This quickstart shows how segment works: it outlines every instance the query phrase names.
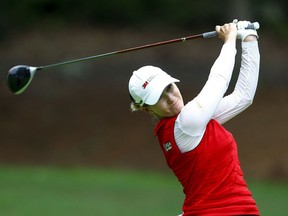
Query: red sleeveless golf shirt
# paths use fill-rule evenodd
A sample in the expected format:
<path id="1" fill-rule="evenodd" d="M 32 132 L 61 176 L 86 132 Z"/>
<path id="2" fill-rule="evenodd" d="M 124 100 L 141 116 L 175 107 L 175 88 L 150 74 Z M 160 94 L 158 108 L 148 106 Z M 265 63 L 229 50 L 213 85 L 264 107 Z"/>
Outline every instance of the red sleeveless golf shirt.
<path id="1" fill-rule="evenodd" d="M 185 200 L 183 206 L 183 216 L 194 215 L 204 216 L 260 215 L 255 202 L 248 188 L 243 176 L 238 157 L 237 145 L 232 135 L 216 121 L 212 120 L 207 124 L 205 133 L 199 145 L 193 150 L 185 153 L 181 153 L 175 142 L 174 133 L 174 126 L 177 117 L 162 119 L 157 125 L 155 129 L 155 134 L 157 134 L 161 148 L 165 156 L 167 164 L 172 170 L 182 185 L 185 196 Z"/>

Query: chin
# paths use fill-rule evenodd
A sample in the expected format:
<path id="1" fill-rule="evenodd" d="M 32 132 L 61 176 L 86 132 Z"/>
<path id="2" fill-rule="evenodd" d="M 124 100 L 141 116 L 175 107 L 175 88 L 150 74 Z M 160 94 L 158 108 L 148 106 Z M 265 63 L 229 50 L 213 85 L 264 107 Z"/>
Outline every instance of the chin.
<path id="1" fill-rule="evenodd" d="M 179 114 L 184 106 L 183 103 L 181 103 L 177 104 L 174 108 L 175 108 L 175 113 Z"/>
<path id="2" fill-rule="evenodd" d="M 175 111 L 171 112 L 171 116 L 175 116 L 179 114 L 180 114 L 181 110 L 182 109 L 176 109 L 178 110 L 173 110 Z"/>

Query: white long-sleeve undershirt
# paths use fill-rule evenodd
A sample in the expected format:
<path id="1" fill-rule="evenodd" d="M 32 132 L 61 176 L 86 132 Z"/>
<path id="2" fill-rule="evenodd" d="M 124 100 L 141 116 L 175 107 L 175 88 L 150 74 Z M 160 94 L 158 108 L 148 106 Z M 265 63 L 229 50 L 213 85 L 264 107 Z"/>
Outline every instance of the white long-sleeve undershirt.
<path id="1" fill-rule="evenodd" d="M 257 41 L 252 41 L 250 42 L 242 42 L 242 57 L 239 75 L 234 90 L 230 95 L 224 96 L 227 90 L 232 74 L 235 62 L 236 49 L 234 44 L 224 44 L 218 57 L 212 67 L 207 81 L 200 93 L 191 101 L 186 104 L 178 116 L 175 123 L 174 133 L 176 142 L 181 152 L 184 153 L 193 150 L 200 143 L 205 131 L 206 126 L 211 119 L 214 119 L 221 124 L 226 122 L 243 111 L 252 103 L 256 90 L 258 80 L 260 57 Z"/>

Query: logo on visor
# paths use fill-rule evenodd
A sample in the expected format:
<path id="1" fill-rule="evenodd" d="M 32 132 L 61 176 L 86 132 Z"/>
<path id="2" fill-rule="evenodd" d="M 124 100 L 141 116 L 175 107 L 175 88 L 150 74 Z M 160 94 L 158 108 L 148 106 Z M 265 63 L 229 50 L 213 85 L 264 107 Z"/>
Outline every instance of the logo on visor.
<path id="1" fill-rule="evenodd" d="M 148 81 L 145 81 L 143 85 L 142 84 L 143 89 L 145 89 L 149 83 Z"/>
<path id="2" fill-rule="evenodd" d="M 144 82 L 142 86 L 143 89 L 147 89 L 146 88 L 149 83 L 150 82 L 154 79 L 157 74 L 154 75 L 147 79 L 148 80 Z"/>

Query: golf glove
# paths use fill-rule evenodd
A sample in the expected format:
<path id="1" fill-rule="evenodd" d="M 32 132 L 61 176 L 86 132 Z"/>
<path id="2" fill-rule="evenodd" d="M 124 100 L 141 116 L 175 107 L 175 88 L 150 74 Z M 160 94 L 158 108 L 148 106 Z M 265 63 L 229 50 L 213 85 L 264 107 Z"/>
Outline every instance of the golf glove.
<path id="1" fill-rule="evenodd" d="M 259 37 L 256 30 L 254 29 L 246 29 L 251 22 L 247 21 L 240 21 L 234 20 L 233 22 L 237 24 L 237 39 L 241 39 L 242 41 L 249 35 L 253 35 L 257 37 L 258 39 Z"/>

